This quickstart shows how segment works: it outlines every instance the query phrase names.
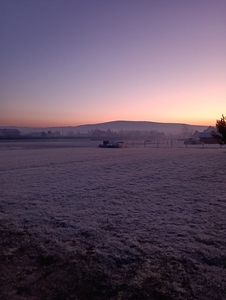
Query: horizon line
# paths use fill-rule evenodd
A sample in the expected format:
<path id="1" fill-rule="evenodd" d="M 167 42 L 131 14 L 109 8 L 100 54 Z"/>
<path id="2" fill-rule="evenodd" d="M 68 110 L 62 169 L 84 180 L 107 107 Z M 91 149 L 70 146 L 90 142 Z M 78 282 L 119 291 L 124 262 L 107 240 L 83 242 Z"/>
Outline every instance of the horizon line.
<path id="1" fill-rule="evenodd" d="M 13 125 L 0 125 L 1 129 L 3 127 L 11 127 L 30 128 L 47 128 L 62 127 L 60 128 L 70 127 L 89 126 L 99 125 L 108 123 L 125 122 L 143 123 L 147 123 L 164 124 L 179 125 L 198 126 L 204 127 L 207 126 L 211 126 L 213 125 L 201 124 L 194 124 L 179 122 L 165 122 L 153 121 L 131 120 L 112 120 L 114 121 L 109 121 L 94 123 L 88 123 L 76 125 L 60 125 L 34 126 Z"/>

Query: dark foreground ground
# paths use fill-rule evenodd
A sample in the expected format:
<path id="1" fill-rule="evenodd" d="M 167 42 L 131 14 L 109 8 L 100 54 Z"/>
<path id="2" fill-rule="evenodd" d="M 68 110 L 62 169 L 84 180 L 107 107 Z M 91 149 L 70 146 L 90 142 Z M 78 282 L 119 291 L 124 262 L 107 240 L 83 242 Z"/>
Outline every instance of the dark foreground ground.
<path id="1" fill-rule="evenodd" d="M 0 224 L 0 265 L 0 291 L 1 299 L 91 299 L 157 299 L 161 300 L 184 299 L 212 299 L 220 300 L 226 299 L 226 256 L 220 260 L 210 260 L 202 256 L 202 263 L 205 262 L 207 268 L 199 267 L 189 259 L 158 255 L 152 260 L 146 260 L 144 256 L 138 259 L 132 258 L 115 260 L 114 265 L 108 265 L 100 261 L 93 248 L 69 255 L 49 240 L 40 240 L 22 229 L 16 229 L 7 224 Z M 208 266 L 212 269 L 216 268 L 216 272 L 210 280 Z M 219 267 L 222 273 L 217 273 Z"/>
<path id="2" fill-rule="evenodd" d="M 95 147 L 63 147 L 53 143 L 50 149 L 47 145 L 23 143 L 0 148 L 0 300 L 48 299 L 105 300 L 226 300 L 226 183 L 225 179 L 226 161 L 226 153 L 224 149 L 167 149 L 129 148 L 112 151 Z"/>

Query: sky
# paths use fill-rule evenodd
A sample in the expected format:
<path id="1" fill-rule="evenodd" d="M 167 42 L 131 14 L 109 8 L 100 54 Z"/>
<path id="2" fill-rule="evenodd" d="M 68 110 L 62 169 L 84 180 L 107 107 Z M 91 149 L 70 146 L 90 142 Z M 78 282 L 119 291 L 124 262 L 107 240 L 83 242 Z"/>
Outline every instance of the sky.
<path id="1" fill-rule="evenodd" d="M 0 16 L 0 126 L 33 126 L 37 127 L 56 126 L 73 126 L 118 120 L 168 122 L 202 125 L 213 125 L 226 111 L 226 0 L 77 0 L 1 0 Z"/>

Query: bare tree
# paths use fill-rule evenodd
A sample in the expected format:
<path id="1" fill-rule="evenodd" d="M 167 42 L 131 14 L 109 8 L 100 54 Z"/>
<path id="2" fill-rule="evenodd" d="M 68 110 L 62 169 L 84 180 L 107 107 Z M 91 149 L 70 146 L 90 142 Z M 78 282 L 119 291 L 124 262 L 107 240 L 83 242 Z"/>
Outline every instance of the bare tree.
<path id="1" fill-rule="evenodd" d="M 181 135 L 183 138 L 188 138 L 192 136 L 192 131 L 188 129 L 190 128 L 185 124 L 183 126 L 182 124 Z"/>

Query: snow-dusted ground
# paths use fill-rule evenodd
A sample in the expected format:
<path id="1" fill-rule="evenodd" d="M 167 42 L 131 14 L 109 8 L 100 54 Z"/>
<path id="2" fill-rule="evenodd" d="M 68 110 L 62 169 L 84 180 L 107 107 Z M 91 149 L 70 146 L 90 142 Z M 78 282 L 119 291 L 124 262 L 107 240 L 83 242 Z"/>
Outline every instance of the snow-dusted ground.
<path id="1" fill-rule="evenodd" d="M 59 256 L 76 261 L 82 273 L 82 265 L 86 271 L 90 268 L 92 274 L 101 273 L 105 279 L 105 284 L 96 283 L 100 291 L 97 296 L 80 296 L 71 287 L 62 298 L 67 299 L 220 299 L 226 299 L 226 149 L 182 148 L 165 149 L 147 148 L 106 149 L 94 148 L 94 142 L 88 147 L 75 147 L 80 144 L 56 143 L 17 143 L 0 144 L 0 223 L 5 232 L 6 228 L 17 231 L 37 245 L 46 253 L 57 250 Z M 18 288 L 10 295 L 11 299 L 44 299 L 44 294 L 34 296 L 31 291 L 27 294 L 22 292 L 18 293 Z M 2 295 L 7 298 L 12 281 L 9 274 L 3 273 L 3 286 Z M 18 255 L 19 241 L 13 249 L 3 253 L 4 257 L 8 255 Z M 30 276 L 21 278 L 23 285 L 36 276 L 34 265 Z M 81 255 L 83 263 L 75 259 L 76 255 Z M 53 291 L 49 299 L 57 299 Z M 55 271 L 52 265 L 51 270 L 50 278 Z M 19 284 L 14 277 L 14 286 Z M 23 275 L 23 265 L 19 272 Z M 107 293 L 110 285 L 111 293 Z"/>

